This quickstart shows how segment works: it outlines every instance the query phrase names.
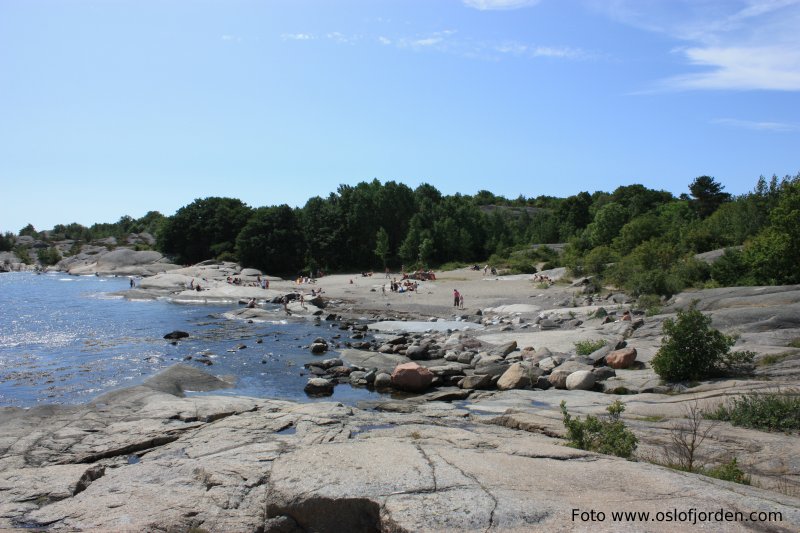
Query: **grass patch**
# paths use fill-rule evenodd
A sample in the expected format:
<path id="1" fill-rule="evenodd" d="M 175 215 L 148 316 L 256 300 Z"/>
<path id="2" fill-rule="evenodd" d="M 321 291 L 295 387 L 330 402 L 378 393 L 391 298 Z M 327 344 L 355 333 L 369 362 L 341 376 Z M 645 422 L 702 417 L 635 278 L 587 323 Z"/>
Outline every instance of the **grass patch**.
<path id="1" fill-rule="evenodd" d="M 800 396 L 793 394 L 765 393 L 752 393 L 741 397 L 735 398 L 728 402 L 719 406 L 716 410 L 706 414 L 707 419 L 729 421 L 732 425 L 767 431 L 779 431 L 790 432 L 800 430 Z"/>
<path id="2" fill-rule="evenodd" d="M 785 352 L 778 354 L 770 354 L 766 355 L 757 361 L 756 364 L 758 366 L 766 366 L 776 364 L 795 354 L 792 352 Z"/>
<path id="3" fill-rule="evenodd" d="M 576 342 L 574 343 L 576 348 L 576 354 L 585 356 L 589 355 L 599 349 L 606 345 L 606 341 L 601 339 L 595 340 L 588 340 Z"/>
<path id="4" fill-rule="evenodd" d="M 453 262 L 450 262 L 440 265 L 438 269 L 441 271 L 448 271 L 460 269 L 473 265 L 474 263 Z"/>
<path id="5" fill-rule="evenodd" d="M 788 343 L 788 347 L 796 348 L 800 348 L 800 337 L 794 339 Z"/>
<path id="6" fill-rule="evenodd" d="M 651 422 L 657 423 L 666 420 L 666 416 L 655 415 L 651 415 L 653 416 L 636 417 L 635 419 L 640 421 Z"/>

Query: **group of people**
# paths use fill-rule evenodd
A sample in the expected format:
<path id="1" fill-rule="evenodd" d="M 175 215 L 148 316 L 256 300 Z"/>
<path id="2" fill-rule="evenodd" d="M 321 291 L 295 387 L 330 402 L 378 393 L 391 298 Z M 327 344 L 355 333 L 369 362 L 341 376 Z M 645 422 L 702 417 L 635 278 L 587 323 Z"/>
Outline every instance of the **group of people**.
<path id="1" fill-rule="evenodd" d="M 491 275 L 496 276 L 498 273 L 496 268 L 494 267 L 490 267 L 490 265 L 486 264 L 483 269 L 483 275 L 486 276 L 490 271 Z"/>
<path id="2" fill-rule="evenodd" d="M 547 283 L 551 286 L 554 282 L 549 276 L 537 274 L 534 274 L 533 279 L 534 282 L 542 282 Z"/>
<path id="3" fill-rule="evenodd" d="M 390 291 L 392 292 L 403 293 L 413 291 L 418 291 L 419 285 L 417 281 L 413 281 L 406 279 L 400 282 L 397 282 L 396 278 L 391 280 L 390 284 Z M 386 290 L 384 285 L 382 285 L 382 291 L 385 295 Z"/>
<path id="4" fill-rule="evenodd" d="M 228 276 L 226 279 L 227 283 L 238 286 L 261 287 L 267 289 L 269 284 L 269 281 L 265 279 L 262 280 L 261 276 L 259 274 L 257 281 L 253 282 L 244 282 L 241 278 Z"/>

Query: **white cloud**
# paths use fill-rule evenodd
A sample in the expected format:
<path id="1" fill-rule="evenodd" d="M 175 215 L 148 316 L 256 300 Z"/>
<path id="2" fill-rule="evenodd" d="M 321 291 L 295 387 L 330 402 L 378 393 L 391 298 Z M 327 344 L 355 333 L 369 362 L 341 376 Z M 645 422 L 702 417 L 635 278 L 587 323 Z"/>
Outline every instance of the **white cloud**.
<path id="1" fill-rule="evenodd" d="M 587 54 L 583 51 L 579 49 L 567 47 L 550 47 L 538 46 L 532 50 L 531 55 L 535 57 L 547 57 L 560 58 L 573 59 L 586 57 Z"/>
<path id="2" fill-rule="evenodd" d="M 411 46 L 418 46 L 423 47 L 432 46 L 440 43 L 444 40 L 440 37 L 429 37 L 427 38 L 410 41 Z"/>
<path id="3" fill-rule="evenodd" d="M 401 38 L 396 41 L 397 46 L 401 48 L 428 48 L 435 47 L 441 49 L 447 48 L 450 49 L 459 47 L 463 44 L 453 40 L 450 38 L 458 32 L 455 30 L 444 30 L 435 32 L 423 37 L 407 38 Z"/>
<path id="4" fill-rule="evenodd" d="M 505 42 L 492 47 L 493 50 L 502 54 L 535 58 L 545 57 L 567 59 L 584 59 L 590 56 L 583 49 L 561 46 L 533 46 L 528 44 L 516 42 Z"/>
<path id="5" fill-rule="evenodd" d="M 285 33 L 280 37 L 284 40 L 294 40 L 298 41 L 311 40 L 315 39 L 314 35 L 306 33 Z"/>
<path id="6" fill-rule="evenodd" d="M 384 45 L 388 45 L 392 44 L 392 40 L 383 36 L 379 36 L 378 39 L 379 42 Z"/>
<path id="7" fill-rule="evenodd" d="M 537 5 L 541 0 L 463 0 L 463 2 L 466 6 L 483 11 L 488 10 L 506 10 L 515 9 Z"/>
<path id="8" fill-rule="evenodd" d="M 661 89 L 676 90 L 771 90 L 800 91 L 800 0 L 586 0 L 592 5 L 618 21 L 646 30 L 662 33 L 688 44 L 675 50 L 684 56 L 686 63 L 703 70 L 666 78 L 658 84 Z"/>
<path id="9" fill-rule="evenodd" d="M 793 132 L 800 131 L 800 125 L 789 123 L 765 121 L 752 121 L 727 118 L 713 120 L 712 123 L 734 127 L 760 131 L 777 132 L 781 133 L 786 132 Z"/>
<path id="10" fill-rule="evenodd" d="M 691 64 L 710 68 L 706 71 L 669 78 L 663 82 L 665 86 L 678 89 L 729 89 L 752 90 L 760 89 L 769 90 L 795 91 L 800 90 L 800 49 L 789 49 L 777 46 L 770 47 L 722 47 L 688 48 L 683 52 Z"/>

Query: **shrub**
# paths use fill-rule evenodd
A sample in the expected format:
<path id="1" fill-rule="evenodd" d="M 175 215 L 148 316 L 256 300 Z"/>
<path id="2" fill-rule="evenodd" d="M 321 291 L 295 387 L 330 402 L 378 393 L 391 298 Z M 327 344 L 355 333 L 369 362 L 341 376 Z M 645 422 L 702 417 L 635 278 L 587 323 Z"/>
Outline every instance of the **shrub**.
<path id="1" fill-rule="evenodd" d="M 737 463 L 737 459 L 735 457 L 730 461 L 709 469 L 705 469 L 702 473 L 708 476 L 723 480 L 746 485 L 750 485 L 751 481 L 751 477 L 739 468 Z"/>
<path id="2" fill-rule="evenodd" d="M 576 342 L 574 343 L 576 347 L 576 353 L 579 355 L 588 355 L 605 346 L 606 342 L 607 341 L 600 339 L 596 340 L 588 340 Z"/>
<path id="3" fill-rule="evenodd" d="M 664 337 L 661 347 L 651 362 L 652 367 L 661 378 L 670 381 L 698 380 L 728 372 L 737 371 L 750 364 L 755 356 L 754 352 L 729 352 L 736 340 L 709 326 L 712 319 L 691 306 L 688 311 L 678 311 L 676 320 L 669 319 L 664 322 L 663 329 Z"/>
<path id="4" fill-rule="evenodd" d="M 655 294 L 642 294 L 637 300 L 637 306 L 645 311 L 646 316 L 653 316 L 659 314 L 661 311 L 661 298 Z"/>
<path id="5" fill-rule="evenodd" d="M 61 260 L 61 256 L 59 252 L 55 248 L 50 247 L 39 249 L 37 253 L 37 257 L 40 263 L 44 266 L 49 266 L 53 265 L 57 263 Z"/>
<path id="6" fill-rule="evenodd" d="M 21 262 L 30 265 L 34 263 L 30 256 L 28 248 L 23 246 L 16 246 L 13 251 L 15 255 L 19 258 Z"/>
<path id="7" fill-rule="evenodd" d="M 787 432 L 800 429 L 800 396 L 796 395 L 773 393 L 752 393 L 733 399 L 728 403 L 720 405 L 717 410 L 707 414 L 707 418 L 728 421 L 733 425 L 768 431 L 775 430 Z"/>
<path id="8" fill-rule="evenodd" d="M 624 404 L 617 400 L 607 407 L 608 415 L 604 420 L 587 414 L 585 422 L 578 417 L 574 418 L 566 410 L 566 402 L 562 401 L 560 405 L 564 425 L 567 431 L 568 445 L 580 449 L 626 458 L 630 458 L 637 447 L 638 439 L 624 424 L 620 417 L 624 409 Z"/>

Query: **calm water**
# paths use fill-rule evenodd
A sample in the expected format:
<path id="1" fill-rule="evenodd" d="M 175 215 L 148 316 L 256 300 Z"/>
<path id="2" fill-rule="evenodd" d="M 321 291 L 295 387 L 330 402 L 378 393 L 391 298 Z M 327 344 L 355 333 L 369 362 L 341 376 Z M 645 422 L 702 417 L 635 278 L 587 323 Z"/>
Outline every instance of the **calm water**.
<path id="1" fill-rule="evenodd" d="M 308 376 L 302 376 L 303 364 L 316 358 L 303 347 L 319 336 L 331 340 L 334 334 L 347 334 L 324 323 L 317 327 L 308 322 L 282 322 L 277 307 L 275 322 L 251 324 L 223 319 L 222 314 L 236 306 L 211 305 L 195 306 L 173 304 L 165 301 L 130 301 L 108 294 L 128 289 L 128 279 L 58 274 L 4 273 L 0 277 L 0 406 L 31 406 L 40 403 L 81 403 L 110 390 L 139 383 L 164 368 L 178 362 L 184 362 L 215 374 L 236 376 L 236 388 L 216 393 L 308 401 L 303 389 Z M 350 403 L 379 395 L 366 389 L 354 388 L 344 384 L 336 387 L 333 399 Z M 174 346 L 163 339 L 163 335 L 174 330 L 187 331 L 191 336 Z M 194 360 L 202 356 L 212 359 L 213 365 L 207 366 Z M 228 352 L 239 344 L 247 345 L 246 349 Z M 324 357 L 335 357 L 337 352 L 332 351 Z"/>

